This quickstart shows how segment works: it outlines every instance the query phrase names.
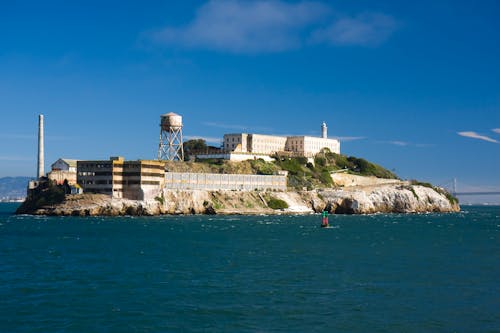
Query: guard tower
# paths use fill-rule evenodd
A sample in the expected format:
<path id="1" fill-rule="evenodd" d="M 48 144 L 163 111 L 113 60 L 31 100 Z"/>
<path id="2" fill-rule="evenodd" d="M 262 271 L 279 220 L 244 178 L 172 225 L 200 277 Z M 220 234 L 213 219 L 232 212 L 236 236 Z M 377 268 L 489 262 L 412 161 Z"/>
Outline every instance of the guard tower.
<path id="1" fill-rule="evenodd" d="M 158 160 L 169 160 L 173 161 L 177 160 L 184 161 L 183 141 L 182 134 L 182 116 L 171 112 L 166 114 L 161 115 L 160 132 L 160 138 L 158 154 Z"/>

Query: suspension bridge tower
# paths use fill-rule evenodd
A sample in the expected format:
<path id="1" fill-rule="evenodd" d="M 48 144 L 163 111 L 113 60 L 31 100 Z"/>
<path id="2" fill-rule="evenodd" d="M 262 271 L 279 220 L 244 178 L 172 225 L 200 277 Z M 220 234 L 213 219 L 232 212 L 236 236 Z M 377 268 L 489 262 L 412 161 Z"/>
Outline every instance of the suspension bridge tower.
<path id="1" fill-rule="evenodd" d="M 160 139 L 158 153 L 158 160 L 184 161 L 184 158 L 182 130 L 183 125 L 181 116 L 172 112 L 161 115 L 160 130 Z"/>

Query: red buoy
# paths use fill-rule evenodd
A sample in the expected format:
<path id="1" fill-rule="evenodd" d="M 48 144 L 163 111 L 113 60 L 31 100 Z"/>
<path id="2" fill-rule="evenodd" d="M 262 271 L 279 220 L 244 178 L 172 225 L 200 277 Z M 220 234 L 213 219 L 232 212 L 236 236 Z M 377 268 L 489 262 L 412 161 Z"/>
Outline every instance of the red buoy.
<path id="1" fill-rule="evenodd" d="M 328 213 L 327 211 L 323 211 L 322 214 L 322 220 L 321 227 L 327 227 L 329 226 L 328 221 Z"/>

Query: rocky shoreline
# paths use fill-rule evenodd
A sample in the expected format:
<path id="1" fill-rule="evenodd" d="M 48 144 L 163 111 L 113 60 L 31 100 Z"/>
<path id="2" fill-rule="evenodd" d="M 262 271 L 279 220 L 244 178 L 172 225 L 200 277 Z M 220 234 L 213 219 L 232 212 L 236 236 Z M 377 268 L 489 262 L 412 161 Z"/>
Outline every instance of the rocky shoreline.
<path id="1" fill-rule="evenodd" d="M 256 214 L 309 214 L 316 213 L 326 210 L 333 214 L 411 213 L 444 212 L 460 212 L 460 206 L 446 194 L 429 187 L 401 183 L 372 186 L 334 189 L 320 189 L 309 191 L 237 191 L 165 190 L 154 200 L 142 201 L 112 198 L 106 195 L 92 194 L 66 195 L 61 203 L 22 210 L 22 205 L 17 213 L 22 214 L 62 216 L 121 216 L 125 215 L 140 216 L 151 216 L 169 214 L 173 215 L 184 214 L 243 214 L 247 215 Z M 286 202 L 288 208 L 272 209 L 268 203 L 269 197 Z"/>

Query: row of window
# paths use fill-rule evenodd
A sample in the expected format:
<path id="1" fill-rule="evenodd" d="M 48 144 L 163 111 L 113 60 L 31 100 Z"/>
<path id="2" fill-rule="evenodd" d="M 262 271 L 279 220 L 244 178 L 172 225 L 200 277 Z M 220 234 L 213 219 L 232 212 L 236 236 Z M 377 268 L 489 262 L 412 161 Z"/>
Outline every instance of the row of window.
<path id="1" fill-rule="evenodd" d="M 160 181 L 150 181 L 128 180 L 115 180 L 114 182 L 110 180 L 99 180 L 95 181 L 89 180 L 85 180 L 83 181 L 79 181 L 79 184 L 83 186 L 88 185 L 113 185 L 111 184 L 120 185 L 155 185 L 159 186 L 160 185 Z"/>
<path id="2" fill-rule="evenodd" d="M 226 142 L 230 142 L 230 138 L 228 136 L 226 139 Z M 235 137 L 232 137 L 231 140 L 231 142 L 235 142 L 235 141 Z M 236 142 L 240 142 L 240 139 L 242 138 L 238 137 L 236 139 L 237 139 Z"/>
<path id="3" fill-rule="evenodd" d="M 109 163 L 78 163 L 78 169 L 87 168 L 99 168 L 97 169 L 106 168 L 111 168 L 111 164 Z"/>
<path id="4" fill-rule="evenodd" d="M 134 169 L 146 168 L 153 169 L 164 170 L 164 166 L 160 165 L 152 164 L 140 164 L 136 163 L 130 164 L 126 163 L 124 164 L 120 163 L 120 164 L 116 163 L 112 165 L 111 163 L 78 163 L 78 169 L 92 169 L 96 168 L 98 169 L 115 167 L 115 168 Z"/>
<path id="5" fill-rule="evenodd" d="M 98 181 L 90 180 L 80 180 L 79 179 L 78 184 L 83 186 L 88 185 L 111 185 L 112 183 L 112 181 L 110 180 L 96 180 Z"/>
<path id="6" fill-rule="evenodd" d="M 146 172 L 119 172 L 101 171 L 92 172 L 80 171 L 82 172 L 78 172 L 78 176 L 111 176 L 136 177 L 154 177 L 163 178 L 164 174 L 162 173 Z"/>

